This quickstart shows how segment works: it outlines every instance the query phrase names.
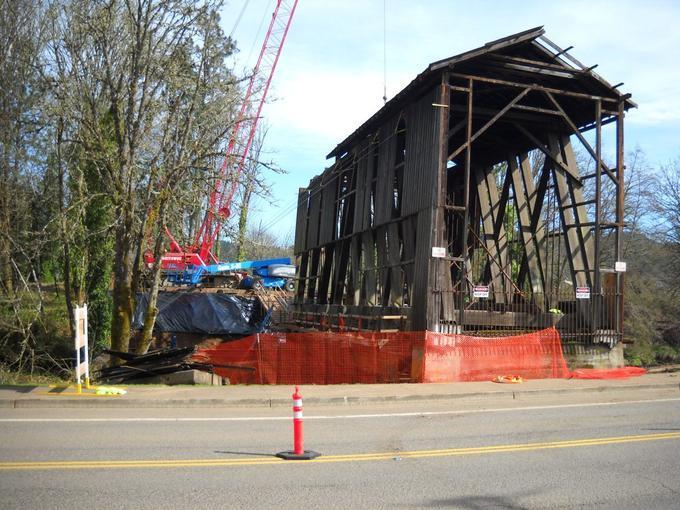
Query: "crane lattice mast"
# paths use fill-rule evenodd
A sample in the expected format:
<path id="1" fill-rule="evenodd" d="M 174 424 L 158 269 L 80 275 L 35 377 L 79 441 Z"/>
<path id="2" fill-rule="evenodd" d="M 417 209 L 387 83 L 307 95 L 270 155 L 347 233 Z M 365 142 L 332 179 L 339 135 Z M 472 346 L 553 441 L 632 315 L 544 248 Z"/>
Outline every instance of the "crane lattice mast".
<path id="1" fill-rule="evenodd" d="M 169 263 L 162 266 L 178 269 L 176 262 L 180 254 L 183 264 L 204 265 L 212 261 L 217 262 L 212 249 L 222 225 L 230 216 L 232 203 L 255 136 L 261 114 L 272 80 L 298 1 L 278 0 L 275 8 L 256 64 L 251 75 L 242 104 L 233 129 L 214 189 L 210 195 L 206 213 L 193 244 L 182 249 L 166 228 L 166 232 L 171 241 L 171 251 L 162 258 Z M 244 144 L 238 144 L 239 140 L 243 140 Z"/>

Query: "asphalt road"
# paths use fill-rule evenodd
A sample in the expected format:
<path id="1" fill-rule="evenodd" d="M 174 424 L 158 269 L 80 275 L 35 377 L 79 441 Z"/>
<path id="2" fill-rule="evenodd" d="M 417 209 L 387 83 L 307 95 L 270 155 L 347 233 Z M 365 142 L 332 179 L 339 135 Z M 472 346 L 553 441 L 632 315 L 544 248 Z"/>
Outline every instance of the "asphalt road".
<path id="1" fill-rule="evenodd" d="M 680 400 L 676 391 L 637 392 L 632 398 L 593 395 L 526 402 L 496 403 L 490 400 L 317 408 L 305 408 L 305 446 L 324 455 L 315 461 L 295 463 L 276 459 L 272 454 L 292 447 L 290 414 L 282 409 L 112 409 L 0 409 L 0 508 L 34 509 L 47 508 L 422 508 L 680 508 Z"/>

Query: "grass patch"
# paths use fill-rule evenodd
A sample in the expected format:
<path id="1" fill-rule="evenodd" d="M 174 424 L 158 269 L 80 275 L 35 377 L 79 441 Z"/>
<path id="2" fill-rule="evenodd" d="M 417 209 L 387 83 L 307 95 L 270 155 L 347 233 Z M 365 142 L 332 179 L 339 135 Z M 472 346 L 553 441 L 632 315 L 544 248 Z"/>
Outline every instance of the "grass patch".
<path id="1" fill-rule="evenodd" d="M 18 372 L 10 370 L 4 365 L 0 365 L 0 385 L 23 386 L 36 386 L 54 384 L 67 384 L 69 381 L 61 377 L 51 374 L 31 374 Z"/>

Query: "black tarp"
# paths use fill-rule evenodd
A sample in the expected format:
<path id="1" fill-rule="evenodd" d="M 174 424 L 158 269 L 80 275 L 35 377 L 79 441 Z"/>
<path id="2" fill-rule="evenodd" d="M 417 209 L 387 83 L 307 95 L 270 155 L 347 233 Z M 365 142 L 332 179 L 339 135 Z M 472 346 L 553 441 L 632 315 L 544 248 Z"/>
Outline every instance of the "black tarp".
<path id="1" fill-rule="evenodd" d="M 218 293 L 176 292 L 159 292 L 157 304 L 158 312 L 154 328 L 154 332 L 166 332 L 245 336 L 258 331 L 264 315 L 260 304 L 255 298 Z M 148 303 L 148 294 L 137 294 L 137 305 L 133 320 L 133 329 L 142 330 L 144 318 Z"/>

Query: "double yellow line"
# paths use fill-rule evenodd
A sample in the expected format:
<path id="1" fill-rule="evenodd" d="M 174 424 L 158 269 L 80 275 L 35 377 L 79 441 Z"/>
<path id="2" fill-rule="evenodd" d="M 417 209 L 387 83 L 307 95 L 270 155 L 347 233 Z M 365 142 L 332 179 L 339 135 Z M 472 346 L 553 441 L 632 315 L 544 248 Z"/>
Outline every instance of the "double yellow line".
<path id="1" fill-rule="evenodd" d="M 261 465 L 287 465 L 293 463 L 313 464 L 335 462 L 377 461 L 398 458 L 405 459 L 521 452 L 551 449 L 597 446 L 676 439 L 680 439 L 680 431 L 656 434 L 638 435 L 533 443 L 431 450 L 339 455 L 323 456 L 313 460 L 303 461 L 287 461 L 273 457 L 258 459 L 217 459 L 173 460 L 116 460 L 94 461 L 56 461 L 34 462 L 0 462 L 0 471 L 31 470 L 73 470 L 82 469 L 161 468 L 214 467 L 227 467 Z"/>

